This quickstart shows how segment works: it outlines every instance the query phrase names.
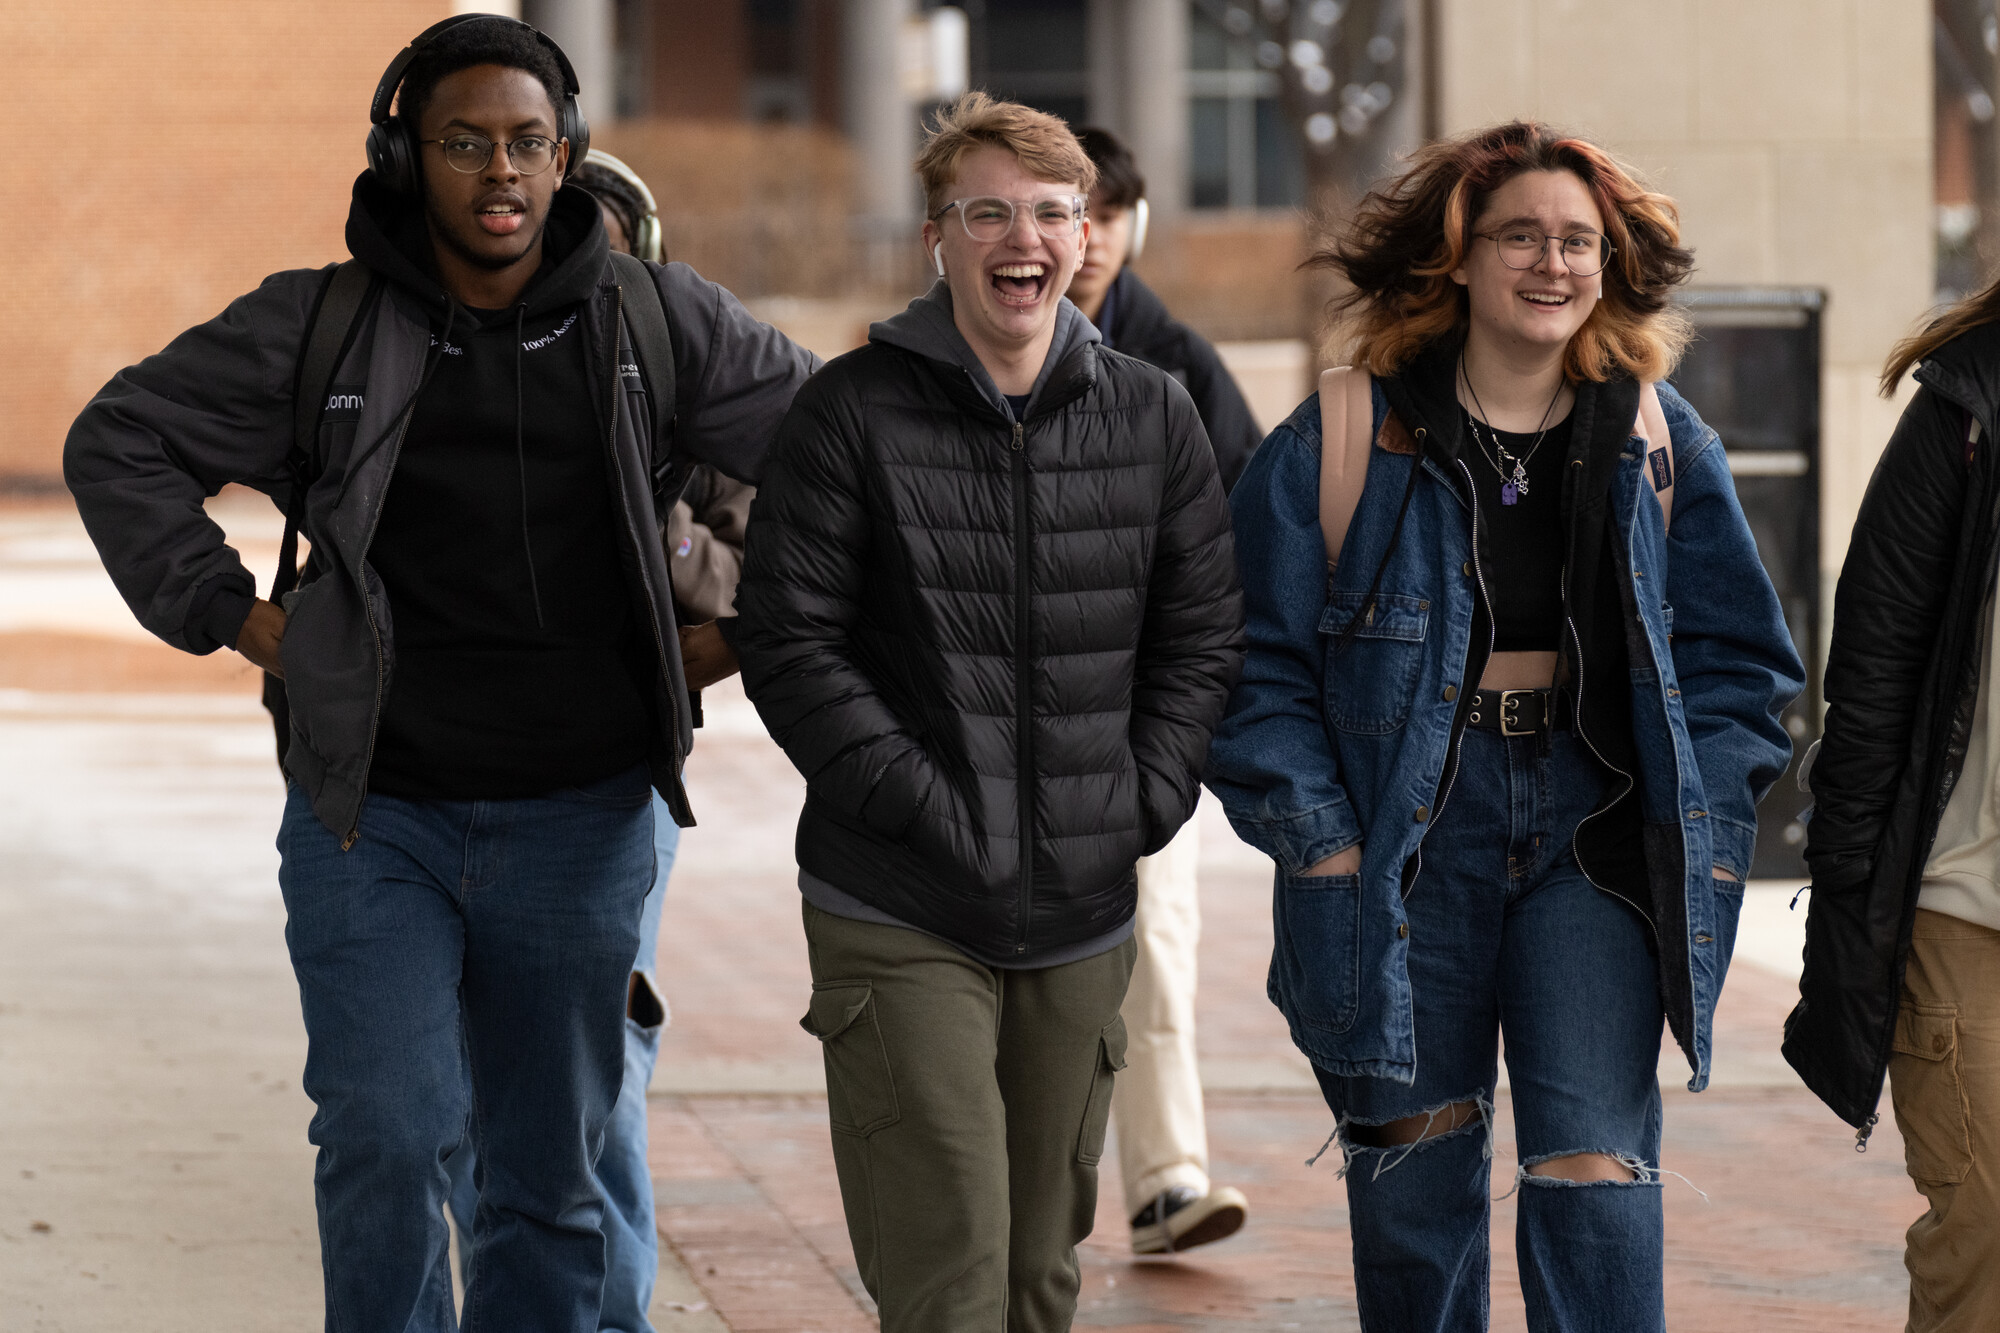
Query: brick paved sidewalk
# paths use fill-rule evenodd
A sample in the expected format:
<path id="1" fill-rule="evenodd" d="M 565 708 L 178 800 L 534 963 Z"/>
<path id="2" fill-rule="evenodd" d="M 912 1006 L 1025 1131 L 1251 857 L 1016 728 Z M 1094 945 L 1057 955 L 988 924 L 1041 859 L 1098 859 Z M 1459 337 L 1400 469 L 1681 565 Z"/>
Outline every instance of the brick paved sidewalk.
<path id="1" fill-rule="evenodd" d="M 854 1268 L 834 1179 L 815 1042 L 796 1027 L 809 987 L 789 843 L 801 785 L 728 690 L 709 700 L 714 727 L 699 743 L 689 782 L 703 826 L 687 833 L 665 911 L 660 968 L 676 1019 L 664 1042 L 652 1110 L 661 1231 L 725 1326 L 741 1333 L 845 1333 L 874 1326 Z M 1777 1055 L 1778 1031 L 1796 993 L 1795 983 L 1738 957 L 1717 1018 L 1718 1086 L 1697 1097 L 1684 1092 L 1685 1062 L 1671 1049 L 1663 1061 L 1666 1113 L 1664 1165 L 1688 1178 L 1667 1185 L 1669 1327 L 1674 1329 L 1868 1331 L 1900 1328 L 1906 1294 L 1900 1235 L 1923 1209 L 1903 1173 L 1901 1147 L 1886 1116 L 1865 1156 L 1853 1152 L 1853 1134 L 1792 1079 Z M 1262 988 L 1268 953 L 1268 865 L 1234 840 L 1214 809 L 1205 809 L 1200 1020 L 1215 1180 L 1242 1186 L 1252 1199 L 1252 1221 L 1240 1236 L 1173 1262 L 1135 1261 L 1128 1252 L 1113 1153 L 1107 1153 L 1097 1231 L 1085 1248 L 1085 1286 L 1077 1327 L 1160 1333 L 1170 1330 L 1344 1330 L 1357 1328 L 1338 1150 L 1305 1168 L 1332 1125 Z M 1493 1205 L 1494 1328 L 1525 1328 L 1512 1247 L 1513 1200 Z M 1514 1169 L 1511 1114 L 1500 1098 L 1493 1196 L 1507 1193 Z"/>

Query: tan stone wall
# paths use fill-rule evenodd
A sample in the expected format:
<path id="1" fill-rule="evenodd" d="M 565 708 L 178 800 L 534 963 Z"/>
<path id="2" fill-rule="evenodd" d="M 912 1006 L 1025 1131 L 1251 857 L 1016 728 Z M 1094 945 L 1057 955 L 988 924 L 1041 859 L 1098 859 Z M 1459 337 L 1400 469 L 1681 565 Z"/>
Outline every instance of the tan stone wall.
<path id="1" fill-rule="evenodd" d="M 1923 0 L 1442 0 L 1441 115 L 1447 132 L 1517 116 L 1541 117 L 1592 136 L 1644 170 L 1681 205 L 1684 235 L 1697 252 L 1697 283 L 1813 286 L 1826 288 L 1822 548 L 1829 597 L 1862 491 L 1901 406 L 1877 398 L 1873 386 L 1888 349 L 1926 311 L 1933 289 L 1931 14 Z"/>
<path id="2" fill-rule="evenodd" d="M 362 167 L 368 98 L 385 64 L 413 34 L 452 11 L 448 0 L 18 0 L 0 5 L 0 81 L 16 111 L 0 219 L 0 254 L 6 255 L 5 319 L 0 321 L 0 479 L 55 476 L 68 423 L 103 381 L 277 270 L 345 259 L 342 231 L 351 181 Z"/>

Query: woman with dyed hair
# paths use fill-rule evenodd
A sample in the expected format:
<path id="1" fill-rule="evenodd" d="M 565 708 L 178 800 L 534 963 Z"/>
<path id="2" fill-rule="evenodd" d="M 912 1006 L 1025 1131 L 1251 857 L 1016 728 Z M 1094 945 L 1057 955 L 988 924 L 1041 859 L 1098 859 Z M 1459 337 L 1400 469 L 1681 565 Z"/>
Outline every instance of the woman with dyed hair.
<path id="1" fill-rule="evenodd" d="M 1206 774 L 1240 834 L 1277 862 L 1271 991 L 1319 1076 L 1345 1157 L 1360 1313 L 1366 1327 L 1472 1331 L 1486 1325 L 1491 1124 L 1503 1032 L 1519 1148 L 1517 1246 L 1531 1329 L 1663 1329 L 1659 1050 L 1663 1019 L 1706 1086 L 1713 1010 L 1730 957 L 1760 796 L 1785 768 L 1791 747 L 1778 715 L 1803 686 L 1803 671 L 1737 501 L 1718 438 L 1664 381 L 1689 335 L 1668 296 L 1692 268 L 1671 200 L 1649 191 L 1599 147 L 1534 124 L 1512 123 L 1425 147 L 1313 262 L 1347 280 L 1337 308 L 1352 359 L 1265 442 L 1231 496 L 1251 645 Z"/>

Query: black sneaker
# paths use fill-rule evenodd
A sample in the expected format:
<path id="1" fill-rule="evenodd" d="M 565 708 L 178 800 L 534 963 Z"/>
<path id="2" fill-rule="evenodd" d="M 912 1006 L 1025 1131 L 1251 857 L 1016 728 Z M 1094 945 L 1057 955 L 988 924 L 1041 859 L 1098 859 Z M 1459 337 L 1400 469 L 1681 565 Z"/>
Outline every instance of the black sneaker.
<path id="1" fill-rule="evenodd" d="M 1171 1254 L 1226 1238 L 1241 1228 L 1247 1218 L 1247 1199 L 1234 1187 L 1213 1187 L 1205 1194 L 1190 1186 L 1175 1186 L 1163 1192 L 1131 1218 L 1131 1243 L 1135 1255 Z"/>

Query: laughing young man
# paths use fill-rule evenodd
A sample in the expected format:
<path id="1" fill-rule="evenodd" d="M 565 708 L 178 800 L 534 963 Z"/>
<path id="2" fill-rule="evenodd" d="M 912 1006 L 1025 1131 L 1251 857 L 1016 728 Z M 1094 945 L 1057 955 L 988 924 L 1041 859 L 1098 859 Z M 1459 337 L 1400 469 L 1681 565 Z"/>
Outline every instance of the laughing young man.
<path id="1" fill-rule="evenodd" d="M 596 201 L 562 182 L 585 146 L 573 75 L 552 43 L 521 22 L 484 16 L 447 21 L 422 34 L 384 78 L 379 110 L 400 81 L 399 114 L 370 136 L 370 169 L 356 182 L 346 239 L 376 283 L 332 380 L 341 410 L 322 420 L 303 524 L 314 551 L 302 587 L 280 606 L 255 599 L 253 580 L 201 504 L 230 481 L 288 497 L 295 383 L 325 273 L 286 271 L 110 382 L 72 427 L 64 465 L 85 522 L 122 594 L 148 629 L 189 652 L 231 647 L 287 682 L 292 716 L 280 878 L 304 1015 L 328 1329 L 455 1329 L 440 1164 L 471 1128 L 482 1163 L 464 1327 L 596 1332 L 605 1267 L 601 1196 L 591 1170 L 621 1081 L 626 993 L 654 861 L 649 787 L 689 822 L 678 775 L 691 739 L 687 690 L 727 673 L 733 656 L 712 625 L 677 636 L 661 530 L 691 455 L 749 482 L 811 359 L 683 265 L 645 270 L 668 314 L 674 388 L 674 454 L 656 468 L 647 386 L 666 372 L 641 362 L 619 313 L 654 297 L 613 268 Z"/>
<path id="2" fill-rule="evenodd" d="M 1207 744 L 1241 660 L 1242 610 L 1217 463 L 1187 393 L 1164 372 L 1108 350 L 1064 295 L 1090 236 L 1083 209 L 1095 172 L 1073 134 L 1055 117 L 973 93 L 942 114 L 918 161 L 929 213 L 923 243 L 943 280 L 806 386 L 780 431 L 748 529 L 736 638 L 751 699 L 809 785 L 797 842 L 813 991 L 804 1025 L 823 1042 L 836 1167 L 862 1280 L 879 1304 L 884 1333 L 993 1328 L 1048 1333 L 1069 1328 L 1079 1285 L 1074 1247 L 1089 1233 L 1114 1073 L 1124 1062 L 1120 1005 L 1133 965 L 1134 862 L 1165 845 L 1193 811 Z"/>

